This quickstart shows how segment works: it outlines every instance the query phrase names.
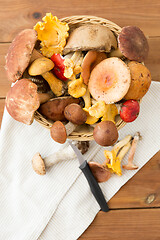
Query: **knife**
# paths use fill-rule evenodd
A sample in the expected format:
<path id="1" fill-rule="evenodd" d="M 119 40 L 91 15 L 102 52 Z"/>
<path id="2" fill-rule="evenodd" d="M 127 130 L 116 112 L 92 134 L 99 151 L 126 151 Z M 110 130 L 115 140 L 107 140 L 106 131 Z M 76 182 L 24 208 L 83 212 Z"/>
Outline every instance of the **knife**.
<path id="1" fill-rule="evenodd" d="M 97 181 L 93 175 L 91 170 L 87 162 L 84 158 L 83 156 L 77 147 L 69 140 L 69 144 L 72 148 L 77 156 L 78 159 L 80 164 L 79 168 L 81 169 L 88 182 L 89 185 L 92 193 L 97 201 L 102 211 L 107 212 L 109 211 L 109 208 L 103 194 L 101 189 Z"/>

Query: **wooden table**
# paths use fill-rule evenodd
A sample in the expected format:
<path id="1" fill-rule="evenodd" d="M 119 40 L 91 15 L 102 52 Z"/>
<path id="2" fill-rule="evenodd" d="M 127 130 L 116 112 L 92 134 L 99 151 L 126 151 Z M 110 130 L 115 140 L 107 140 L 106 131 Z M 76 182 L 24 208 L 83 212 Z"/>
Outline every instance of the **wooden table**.
<path id="1" fill-rule="evenodd" d="M 9 44 L 17 33 L 21 30 L 26 28 L 30 28 L 48 12 L 52 12 L 53 15 L 57 15 L 59 18 L 72 15 L 94 15 L 106 18 L 116 23 L 121 26 L 130 25 L 136 25 L 140 27 L 148 38 L 150 49 L 149 57 L 146 63 L 151 72 L 154 81 L 160 81 L 160 0 L 123 0 L 119 1 L 103 0 L 62 0 L 64 1 L 56 0 L 52 1 L 46 0 L 1 0 L 0 17 L 0 104 L 0 118 L 2 118 L 5 97 L 10 85 L 6 77 L 4 67 L 5 62 L 4 57 L 7 51 Z M 95 219 L 91 225 L 79 239 L 114 240 L 124 240 L 133 239 L 156 240 L 160 239 L 160 151 L 109 201 L 109 206 L 111 211 L 107 213 L 99 212 Z"/>

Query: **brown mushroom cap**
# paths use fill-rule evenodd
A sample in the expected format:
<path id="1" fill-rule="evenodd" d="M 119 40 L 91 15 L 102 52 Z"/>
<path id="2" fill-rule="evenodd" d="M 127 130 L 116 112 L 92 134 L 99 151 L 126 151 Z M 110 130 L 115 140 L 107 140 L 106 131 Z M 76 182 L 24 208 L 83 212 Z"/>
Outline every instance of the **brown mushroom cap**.
<path id="1" fill-rule="evenodd" d="M 81 106 L 75 103 L 72 103 L 65 107 L 64 111 L 64 115 L 66 119 L 75 124 L 80 125 L 86 122 L 87 118 L 86 112 L 81 108 Z"/>
<path id="2" fill-rule="evenodd" d="M 27 67 L 29 63 L 33 49 L 37 40 L 37 34 L 35 30 L 31 29 L 26 29 L 22 31 L 14 38 L 8 50 L 8 54 L 6 56 L 6 66 L 5 66 L 8 79 L 13 82 L 21 78 L 23 73 Z"/>
<path id="3" fill-rule="evenodd" d="M 97 182 L 101 183 L 99 182 L 105 182 L 111 177 L 111 173 L 108 169 L 103 167 L 102 164 L 95 162 L 90 162 L 88 163 L 91 170 L 93 174 L 97 181 Z"/>
<path id="4" fill-rule="evenodd" d="M 138 27 L 134 26 L 125 26 L 127 27 L 123 27 L 121 32 L 118 37 L 118 40 L 119 48 L 123 55 L 130 60 L 134 60 L 139 62 L 143 62 L 147 57 L 148 56 L 149 48 L 148 42 L 144 34 Z"/>
<path id="5" fill-rule="evenodd" d="M 34 112 L 38 109 L 40 105 L 40 101 L 39 96 L 37 92 L 37 85 L 30 80 L 28 79 L 21 79 L 11 88 L 7 94 L 6 99 L 6 107 L 8 112 L 14 119 L 18 121 L 29 125 L 33 122 L 34 116 Z"/>
<path id="6" fill-rule="evenodd" d="M 127 93 L 124 97 L 127 100 L 132 99 L 136 100 L 140 100 L 147 92 L 149 89 L 151 82 L 151 74 L 147 67 L 145 66 L 141 63 L 134 61 L 132 61 L 128 63 L 128 66 L 130 70 L 131 74 L 131 83 L 129 89 Z"/>
<path id="7" fill-rule="evenodd" d="M 79 99 L 76 99 L 70 96 L 65 96 L 67 97 L 55 98 L 51 99 L 47 102 L 41 105 L 39 109 L 39 112 L 43 115 L 49 119 L 50 119 L 54 121 L 64 121 L 66 120 L 64 114 L 64 110 L 66 106 L 72 103 L 79 103 Z"/>
<path id="8" fill-rule="evenodd" d="M 67 134 L 66 129 L 64 125 L 61 121 L 58 121 L 54 122 L 50 130 L 50 134 L 53 140 L 57 142 L 62 144 L 65 143 L 65 142 L 67 138 Z"/>
<path id="9" fill-rule="evenodd" d="M 104 146 L 110 146 L 112 145 L 117 141 L 118 137 L 118 133 L 117 129 L 115 125 L 112 121 L 103 121 L 99 123 L 98 123 L 94 129 L 93 134 L 94 139 L 99 145 Z"/>

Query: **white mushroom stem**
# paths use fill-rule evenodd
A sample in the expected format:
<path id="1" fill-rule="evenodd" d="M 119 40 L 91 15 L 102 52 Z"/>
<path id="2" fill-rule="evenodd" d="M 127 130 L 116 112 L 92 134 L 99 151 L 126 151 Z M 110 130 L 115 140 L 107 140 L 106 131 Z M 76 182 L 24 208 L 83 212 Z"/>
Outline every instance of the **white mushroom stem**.
<path id="1" fill-rule="evenodd" d="M 71 160 L 75 159 L 76 157 L 75 153 L 72 148 L 69 145 L 64 148 L 58 151 L 53 154 L 48 156 L 49 157 L 46 157 L 42 160 L 44 160 L 45 167 L 48 168 L 59 162 Z"/>
<path id="2" fill-rule="evenodd" d="M 49 157 L 42 158 L 40 154 L 41 153 L 37 153 L 33 156 L 32 161 L 32 167 L 35 172 L 40 175 L 45 175 L 46 173 L 46 169 L 60 162 L 65 161 L 72 160 L 76 158 L 75 152 L 74 152 L 72 148 L 69 145 L 62 149 L 61 149 L 53 154 L 48 156 Z"/>
<path id="3" fill-rule="evenodd" d="M 69 121 L 65 126 L 67 135 L 68 136 L 74 131 L 77 126 L 77 125 L 72 123 L 72 122 Z"/>
<path id="4" fill-rule="evenodd" d="M 132 142 L 131 148 L 129 153 L 128 162 L 126 165 L 123 165 L 123 168 L 129 170 L 133 170 L 138 168 L 138 166 L 134 165 L 133 162 L 134 157 L 136 149 L 137 144 L 141 137 L 139 132 L 137 132 L 134 137 L 133 141 Z"/>

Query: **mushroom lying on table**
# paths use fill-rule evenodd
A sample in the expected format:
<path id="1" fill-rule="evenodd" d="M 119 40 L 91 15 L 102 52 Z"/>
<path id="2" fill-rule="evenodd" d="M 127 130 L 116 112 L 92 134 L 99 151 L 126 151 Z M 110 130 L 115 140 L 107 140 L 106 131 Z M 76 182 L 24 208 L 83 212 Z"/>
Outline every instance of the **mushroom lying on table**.
<path id="1" fill-rule="evenodd" d="M 10 88 L 9 92 L 7 93 L 6 100 L 5 102 L 8 113 L 16 120 L 29 125 L 33 122 L 34 117 L 34 113 L 39 107 L 42 102 L 48 101 L 51 97 L 50 93 L 38 93 L 37 90 L 37 85 L 30 80 L 28 79 L 22 79 L 18 81 L 17 81 L 14 86 Z"/>

